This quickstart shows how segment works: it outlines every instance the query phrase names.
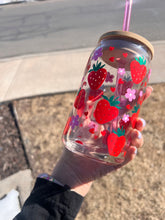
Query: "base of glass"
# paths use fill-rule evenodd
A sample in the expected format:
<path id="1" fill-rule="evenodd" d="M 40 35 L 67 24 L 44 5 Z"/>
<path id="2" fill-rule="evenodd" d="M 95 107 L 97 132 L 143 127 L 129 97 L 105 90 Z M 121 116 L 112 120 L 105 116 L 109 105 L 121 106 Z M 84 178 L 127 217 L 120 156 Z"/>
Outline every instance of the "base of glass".
<path id="1" fill-rule="evenodd" d="M 66 142 L 65 143 L 65 147 L 72 152 L 80 155 L 84 157 L 87 157 L 94 160 L 101 162 L 101 163 L 113 165 L 116 164 L 116 165 L 121 163 L 124 162 L 124 158 L 125 159 L 122 153 L 117 157 L 110 156 L 109 154 L 104 152 L 100 152 L 100 148 L 96 147 L 90 147 L 86 146 L 70 141 Z"/>

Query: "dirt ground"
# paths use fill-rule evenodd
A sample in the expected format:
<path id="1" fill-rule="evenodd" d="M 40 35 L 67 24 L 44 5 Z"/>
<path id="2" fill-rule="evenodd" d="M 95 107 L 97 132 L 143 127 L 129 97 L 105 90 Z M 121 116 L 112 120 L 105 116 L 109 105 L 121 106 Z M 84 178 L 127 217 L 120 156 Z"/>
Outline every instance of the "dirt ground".
<path id="1" fill-rule="evenodd" d="M 93 219 L 98 220 L 125 220 L 129 219 L 134 220 L 165 220 L 165 177 L 164 173 L 165 167 L 165 140 L 164 136 L 165 128 L 165 104 L 164 100 L 165 88 L 165 84 L 153 85 L 154 90 L 149 100 L 144 103 L 141 112 L 141 116 L 146 120 L 147 125 L 143 133 L 145 142 L 142 148 L 138 152 L 137 157 L 129 164 L 120 170 L 98 180 L 94 183 L 91 190 L 87 196 L 76 219 L 79 220 L 89 220 Z M 14 109 L 18 122 L 28 158 L 33 171 L 34 177 L 43 172 L 51 173 L 53 167 L 56 163 L 62 151 L 63 147 L 61 136 L 64 127 L 75 97 L 75 92 L 55 95 L 21 100 L 14 102 Z"/>
<path id="2" fill-rule="evenodd" d="M 20 135 L 18 129 L 16 125 L 15 119 L 12 113 L 12 106 L 11 104 L 7 104 L 5 105 L 1 105 L 0 108 L 0 180 L 19 171 L 20 170 L 26 169 L 28 166 L 25 157 L 22 143 Z"/>

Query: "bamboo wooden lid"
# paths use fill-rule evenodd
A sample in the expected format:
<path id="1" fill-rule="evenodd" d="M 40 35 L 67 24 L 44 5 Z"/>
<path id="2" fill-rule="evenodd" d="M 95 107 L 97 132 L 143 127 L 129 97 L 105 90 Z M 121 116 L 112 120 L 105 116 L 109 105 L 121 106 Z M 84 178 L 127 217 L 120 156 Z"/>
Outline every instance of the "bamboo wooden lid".
<path id="1" fill-rule="evenodd" d="M 145 38 L 140 35 L 136 34 L 132 32 L 122 31 L 110 31 L 112 32 L 107 32 L 102 35 L 99 40 L 99 42 L 105 39 L 118 38 L 118 39 L 122 38 L 134 41 L 135 42 L 140 43 L 144 45 L 148 48 L 151 53 L 151 59 L 153 58 L 154 54 L 154 49 L 151 43 Z"/>

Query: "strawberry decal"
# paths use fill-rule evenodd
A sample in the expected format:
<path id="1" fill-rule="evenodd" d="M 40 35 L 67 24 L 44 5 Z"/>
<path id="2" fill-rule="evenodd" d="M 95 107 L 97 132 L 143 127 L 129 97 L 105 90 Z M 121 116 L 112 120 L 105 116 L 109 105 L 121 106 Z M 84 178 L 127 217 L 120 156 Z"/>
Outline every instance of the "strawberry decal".
<path id="1" fill-rule="evenodd" d="M 132 81 L 130 76 L 124 76 L 123 83 L 122 84 L 118 84 L 118 91 L 121 95 L 125 95 L 127 91 L 128 88 L 132 88 L 133 86 L 133 81 Z"/>
<path id="2" fill-rule="evenodd" d="M 138 116 L 140 111 L 140 104 L 136 104 L 134 107 L 133 111 L 131 112 L 133 113 L 131 117 L 131 120 L 132 128 L 135 128 L 135 126 L 137 119 Z"/>
<path id="3" fill-rule="evenodd" d="M 115 156 L 115 157 L 119 156 L 119 155 L 123 149 L 125 145 L 126 139 L 124 135 L 125 135 L 125 131 L 122 127 L 122 129 L 118 128 L 116 133 L 113 129 L 113 133 L 109 134 L 108 138 L 107 139 L 108 151 L 111 156 Z"/>
<path id="4" fill-rule="evenodd" d="M 97 61 L 95 66 L 95 64 L 93 64 L 93 69 L 91 69 L 89 70 L 88 81 L 89 85 L 91 89 L 96 90 L 100 88 L 106 78 L 107 74 L 107 70 L 104 68 L 102 68 L 106 65 L 105 64 L 103 65 Z"/>
<path id="5" fill-rule="evenodd" d="M 146 65 L 145 67 L 146 61 L 144 58 L 145 57 L 140 57 L 138 58 L 134 58 L 136 59 L 132 61 L 130 65 L 131 74 L 132 78 L 132 80 L 135 84 L 139 84 L 144 78 L 146 74 L 147 70 Z"/>
<path id="6" fill-rule="evenodd" d="M 83 107 L 85 102 L 85 90 L 84 89 L 80 89 L 80 91 L 79 91 L 74 103 L 74 107 L 77 109 L 79 109 Z"/>
<path id="7" fill-rule="evenodd" d="M 114 97 L 115 96 L 112 96 L 108 99 L 109 98 L 103 95 L 102 97 L 105 99 L 100 100 L 97 104 L 96 108 L 94 112 L 94 116 L 96 120 L 96 122 L 100 124 L 104 124 L 112 120 L 118 116 L 120 107 L 116 105 L 121 104 L 119 103 L 121 102 L 117 101 L 119 97 L 118 96 L 115 100 Z"/>

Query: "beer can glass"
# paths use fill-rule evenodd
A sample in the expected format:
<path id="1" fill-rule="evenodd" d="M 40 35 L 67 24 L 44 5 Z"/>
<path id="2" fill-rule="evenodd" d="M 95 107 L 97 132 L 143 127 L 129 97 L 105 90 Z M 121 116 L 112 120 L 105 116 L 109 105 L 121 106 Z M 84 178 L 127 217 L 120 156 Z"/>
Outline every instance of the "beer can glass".
<path id="1" fill-rule="evenodd" d="M 151 74 L 151 71 L 149 66 L 154 54 L 154 49 L 150 42 L 143 37 L 132 32 L 120 31 L 112 31 L 106 33 L 101 36 L 96 47 L 91 54 L 87 63 L 84 74 L 69 117 L 63 133 L 63 140 L 65 147 L 71 151 L 87 157 L 107 163 L 116 164 L 123 162 L 130 146 L 130 132 L 135 126 L 136 120 L 139 114 L 141 106 L 143 102 L 147 85 Z"/>

